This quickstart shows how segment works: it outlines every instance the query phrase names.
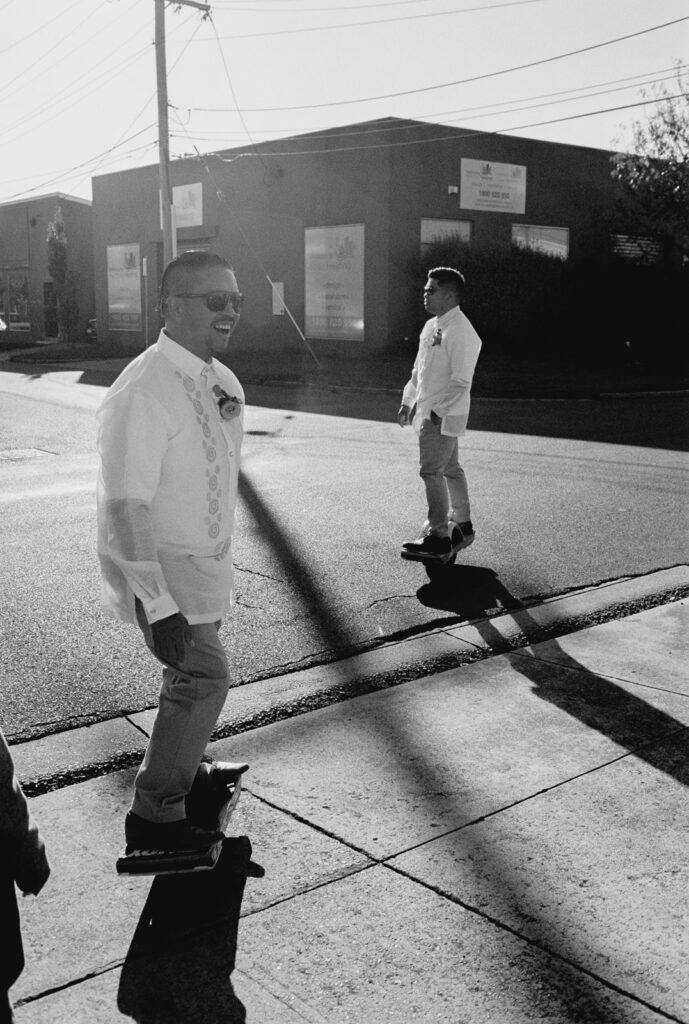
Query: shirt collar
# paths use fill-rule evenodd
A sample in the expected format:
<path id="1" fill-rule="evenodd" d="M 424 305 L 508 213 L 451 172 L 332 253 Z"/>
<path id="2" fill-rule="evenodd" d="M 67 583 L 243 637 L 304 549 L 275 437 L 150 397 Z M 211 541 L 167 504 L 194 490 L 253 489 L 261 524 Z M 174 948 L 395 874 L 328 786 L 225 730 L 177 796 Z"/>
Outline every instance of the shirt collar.
<path id="1" fill-rule="evenodd" d="M 439 327 L 443 328 L 450 324 L 453 320 L 457 318 L 461 311 L 459 306 L 457 305 L 441 316 L 436 318 Z"/>
<path id="2" fill-rule="evenodd" d="M 196 380 L 200 377 L 204 370 L 208 370 L 209 364 L 204 361 L 168 336 L 165 331 L 161 330 L 156 346 L 157 351 L 185 374 Z"/>

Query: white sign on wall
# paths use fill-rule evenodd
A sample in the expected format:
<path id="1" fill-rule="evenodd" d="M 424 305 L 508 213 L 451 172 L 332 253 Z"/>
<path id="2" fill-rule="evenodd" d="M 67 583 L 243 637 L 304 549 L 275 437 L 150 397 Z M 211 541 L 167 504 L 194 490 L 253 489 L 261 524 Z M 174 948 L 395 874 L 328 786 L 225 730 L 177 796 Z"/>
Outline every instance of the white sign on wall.
<path id="1" fill-rule="evenodd" d="M 172 188 L 172 199 L 175 215 L 175 228 L 202 226 L 203 222 L 203 197 L 202 182 L 188 184 L 190 185 L 176 186 Z M 160 206 L 160 226 L 163 230 L 162 197 L 161 195 Z"/>
<path id="2" fill-rule="evenodd" d="M 141 265 L 139 244 L 107 246 L 108 325 L 110 331 L 140 331 L 142 327 L 141 296 Z"/>
<path id="3" fill-rule="evenodd" d="M 526 167 L 524 166 L 461 158 L 461 169 L 460 206 L 465 209 L 525 214 L 526 196 Z"/>
<path id="4" fill-rule="evenodd" d="M 305 229 L 305 335 L 311 339 L 364 341 L 364 224 L 337 226 Z"/>

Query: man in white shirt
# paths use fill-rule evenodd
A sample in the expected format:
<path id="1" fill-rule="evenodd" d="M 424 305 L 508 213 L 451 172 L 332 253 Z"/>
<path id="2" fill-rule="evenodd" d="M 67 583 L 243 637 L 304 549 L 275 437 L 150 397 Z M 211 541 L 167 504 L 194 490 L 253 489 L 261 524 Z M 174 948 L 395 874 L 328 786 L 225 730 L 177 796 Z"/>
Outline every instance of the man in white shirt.
<path id="1" fill-rule="evenodd" d="M 161 312 L 166 322 L 157 342 L 130 363 L 107 392 L 99 411 L 98 549 L 102 578 L 102 598 L 105 611 L 126 622 L 138 624 L 150 649 L 164 665 L 158 712 L 143 761 L 136 778 L 134 797 L 124 825 L 128 853 L 136 849 L 190 850 L 206 846 L 221 834 L 197 828 L 186 820 L 185 799 L 198 772 L 211 770 L 201 759 L 228 692 L 230 671 L 217 631 L 233 600 L 232 539 L 243 428 L 244 393 L 236 376 L 215 357 L 225 353 L 239 317 L 242 299 L 233 270 L 224 257 L 205 251 L 184 252 L 165 267 L 161 287 Z M 237 776 L 249 766 L 240 764 L 234 766 Z"/>
<path id="2" fill-rule="evenodd" d="M 421 332 L 419 346 L 411 377 L 404 389 L 397 420 L 403 427 L 413 423 L 419 435 L 420 473 L 426 492 L 428 515 L 420 537 L 402 545 L 410 554 L 442 556 L 469 546 L 475 538 L 472 522 L 466 477 L 458 459 L 458 437 L 465 433 L 469 414 L 471 385 L 482 342 L 459 305 L 466 284 L 463 275 L 454 268 L 438 267 L 429 271 L 424 293 L 424 307 L 432 315 Z"/>

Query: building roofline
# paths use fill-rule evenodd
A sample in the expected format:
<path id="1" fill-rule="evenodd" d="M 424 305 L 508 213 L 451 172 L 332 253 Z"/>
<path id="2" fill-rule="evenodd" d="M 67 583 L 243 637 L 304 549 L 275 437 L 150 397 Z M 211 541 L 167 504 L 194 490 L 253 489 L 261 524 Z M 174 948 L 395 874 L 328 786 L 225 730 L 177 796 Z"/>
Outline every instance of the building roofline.
<path id="1" fill-rule="evenodd" d="M 50 199 L 73 202 L 81 205 L 92 206 L 92 201 L 68 194 L 59 192 L 49 193 L 36 196 L 32 196 L 22 199 L 0 202 L 0 208 L 16 206 L 28 205 L 35 202 L 44 201 Z"/>
<path id="2" fill-rule="evenodd" d="M 617 150 L 570 143 L 553 141 L 497 132 L 485 131 L 433 122 L 390 116 L 326 128 L 233 147 L 226 147 L 212 152 L 220 156 L 229 155 L 249 154 L 253 152 L 264 152 L 268 148 L 309 139 L 322 139 L 326 141 L 341 133 L 357 134 L 357 130 L 366 130 L 371 133 L 390 127 L 401 129 L 424 129 L 436 133 L 441 131 L 444 137 L 436 141 L 450 141 L 452 137 L 458 139 L 467 138 L 490 137 L 537 145 L 589 151 L 611 155 Z"/>
<path id="3" fill-rule="evenodd" d="M 484 137 L 488 137 L 520 143 L 585 151 L 611 156 L 618 151 L 573 143 L 559 142 L 497 132 L 481 131 L 433 122 L 402 118 L 390 115 L 381 118 L 339 125 L 258 142 L 206 151 L 198 156 L 190 155 L 171 159 L 171 163 L 202 159 L 208 156 L 215 156 L 222 158 L 244 155 L 282 155 L 270 151 L 283 144 L 291 146 L 302 141 L 321 139 L 325 144 L 342 132 L 355 135 L 359 132 L 373 134 L 378 130 L 392 127 L 402 130 L 420 129 L 434 133 L 443 132 L 443 138 L 435 140 L 429 137 L 428 142 L 457 140 Z M 155 162 L 130 169 L 110 172 L 93 177 L 104 178 L 155 167 Z"/>

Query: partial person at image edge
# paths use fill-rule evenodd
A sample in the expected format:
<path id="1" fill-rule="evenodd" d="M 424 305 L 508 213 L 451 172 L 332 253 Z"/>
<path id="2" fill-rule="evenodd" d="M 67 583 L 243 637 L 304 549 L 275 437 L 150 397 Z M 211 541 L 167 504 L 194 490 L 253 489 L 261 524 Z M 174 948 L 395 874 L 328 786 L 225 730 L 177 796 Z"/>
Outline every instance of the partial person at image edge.
<path id="1" fill-rule="evenodd" d="M 0 729 L 0 940 L 0 1024 L 10 1024 L 14 1019 L 9 990 L 22 973 L 25 964 L 19 911 L 15 885 L 26 895 L 38 895 L 51 873 L 44 844 L 29 811 L 28 803 L 16 776 L 11 755 L 3 734 Z"/>

